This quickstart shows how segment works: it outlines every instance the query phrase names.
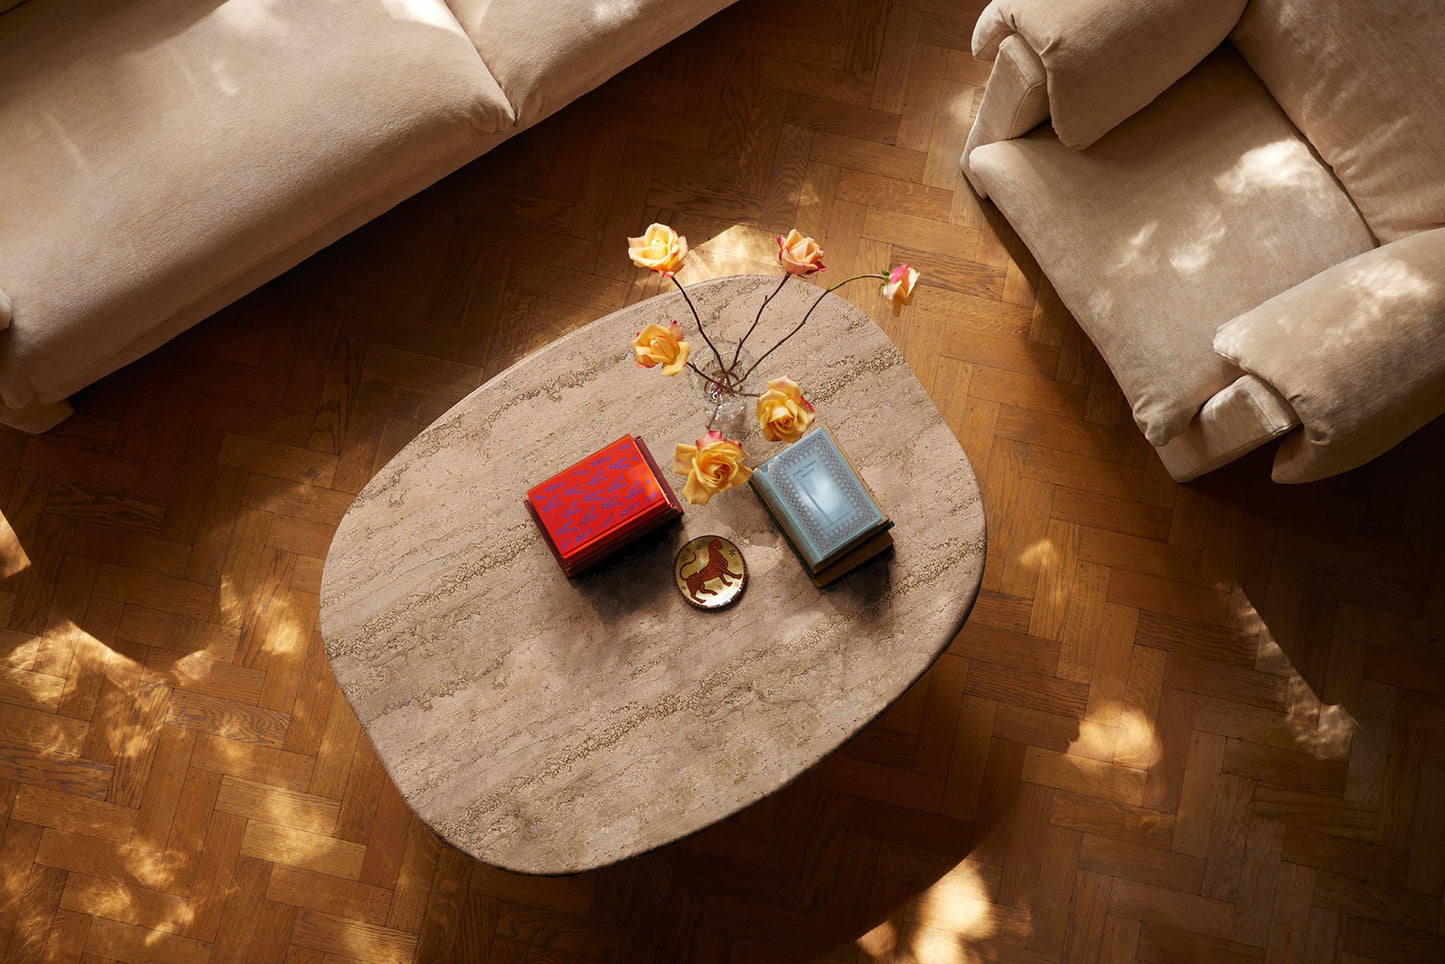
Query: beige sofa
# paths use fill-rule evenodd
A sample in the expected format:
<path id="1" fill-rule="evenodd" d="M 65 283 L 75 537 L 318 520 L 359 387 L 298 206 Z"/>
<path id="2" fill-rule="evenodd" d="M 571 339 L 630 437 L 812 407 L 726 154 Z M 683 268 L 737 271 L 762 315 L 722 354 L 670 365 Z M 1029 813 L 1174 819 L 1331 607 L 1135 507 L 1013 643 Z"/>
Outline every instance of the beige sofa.
<path id="1" fill-rule="evenodd" d="M 1176 480 L 1191 479 L 1281 435 L 1273 477 L 1293 482 L 1329 477 L 1378 455 L 1445 411 L 1445 35 L 1445 4 L 1430 0 L 993 0 L 976 24 L 974 54 L 995 64 L 961 162 L 969 180 L 1010 222 L 1113 371 L 1140 427 Z"/>
<path id="2" fill-rule="evenodd" d="M 0 0 L 0 324 L 0 422 L 36 433 L 70 414 L 66 396 L 140 356 L 388 208 L 549 114 L 729 3 L 719 0 L 346 0 Z"/>

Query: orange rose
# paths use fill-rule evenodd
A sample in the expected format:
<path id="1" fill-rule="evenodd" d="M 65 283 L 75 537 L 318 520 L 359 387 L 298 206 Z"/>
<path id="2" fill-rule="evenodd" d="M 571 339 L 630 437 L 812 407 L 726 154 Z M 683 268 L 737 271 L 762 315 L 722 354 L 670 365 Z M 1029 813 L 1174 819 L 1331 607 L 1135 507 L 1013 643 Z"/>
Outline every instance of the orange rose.
<path id="1" fill-rule="evenodd" d="M 674 275 L 682 266 L 689 250 L 686 239 L 666 225 L 653 223 L 642 236 L 637 238 L 628 238 L 630 258 L 635 265 L 659 272 L 666 276 Z"/>
<path id="2" fill-rule="evenodd" d="M 911 303 L 919 272 L 906 264 L 902 264 L 892 270 L 881 290 L 882 296 L 890 307 L 894 316 L 899 316 L 902 307 Z"/>
<path id="3" fill-rule="evenodd" d="M 768 381 L 767 389 L 759 398 L 755 409 L 756 417 L 764 438 L 769 441 L 795 442 L 802 436 L 814 419 L 814 408 L 802 395 L 800 387 L 787 376 Z"/>
<path id="4" fill-rule="evenodd" d="M 822 262 L 824 251 L 813 238 L 802 236 L 794 227 L 786 237 L 778 236 L 779 258 L 786 272 L 795 275 L 806 275 L 821 270 L 825 270 L 825 266 Z"/>
<path id="5" fill-rule="evenodd" d="M 669 376 L 676 375 L 686 367 L 690 353 L 690 346 L 683 338 L 683 331 L 674 320 L 667 329 L 655 324 L 648 324 L 634 339 L 633 348 L 636 364 L 640 367 L 649 368 L 660 365 L 662 374 Z"/>
<path id="6" fill-rule="evenodd" d="M 719 432 L 710 431 L 694 445 L 678 444 L 675 449 L 673 469 L 678 474 L 687 475 L 683 496 L 690 504 L 705 505 L 713 495 L 746 482 L 753 472 L 741 463 L 747 457 L 738 442 L 725 439 Z"/>

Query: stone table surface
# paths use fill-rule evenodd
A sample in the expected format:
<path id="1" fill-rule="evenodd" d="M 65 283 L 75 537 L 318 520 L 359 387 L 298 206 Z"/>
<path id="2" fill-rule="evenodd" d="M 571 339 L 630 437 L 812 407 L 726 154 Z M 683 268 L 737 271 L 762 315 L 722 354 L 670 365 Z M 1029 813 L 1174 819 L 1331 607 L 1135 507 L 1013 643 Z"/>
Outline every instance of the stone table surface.
<path id="1" fill-rule="evenodd" d="M 979 590 L 986 549 L 984 513 L 974 472 L 957 441 L 894 345 L 872 320 L 842 298 L 829 294 L 802 331 L 762 364 L 763 376 L 793 375 L 894 521 L 894 551 L 817 590 L 748 487 L 728 490 L 572 580 L 565 579 L 522 504 L 526 489 L 625 433 L 641 435 L 680 495 L 684 478 L 670 472 L 672 447 L 701 435 L 706 415 L 685 379 L 634 366 L 630 340 L 646 323 L 682 322 L 698 352 L 706 352 L 687 307 L 675 290 L 618 311 L 554 342 L 485 383 L 420 434 L 368 484 L 342 520 L 325 563 L 320 624 L 333 671 L 392 779 L 418 815 L 450 843 L 489 864 L 528 874 L 574 873 L 610 864 L 696 832 L 765 797 L 816 764 L 880 714 L 928 669 L 960 630 Z M 678 547 L 700 534 L 721 534 L 741 547 L 750 570 L 747 590 L 729 610 L 700 613 L 675 588 L 671 568 Z M 742 275 L 688 287 L 714 337 L 739 337 L 778 278 Z M 763 351 L 794 325 L 821 289 L 794 278 L 771 304 L 748 347 Z M 753 465 L 784 447 L 764 441 L 754 424 L 742 441 Z"/>

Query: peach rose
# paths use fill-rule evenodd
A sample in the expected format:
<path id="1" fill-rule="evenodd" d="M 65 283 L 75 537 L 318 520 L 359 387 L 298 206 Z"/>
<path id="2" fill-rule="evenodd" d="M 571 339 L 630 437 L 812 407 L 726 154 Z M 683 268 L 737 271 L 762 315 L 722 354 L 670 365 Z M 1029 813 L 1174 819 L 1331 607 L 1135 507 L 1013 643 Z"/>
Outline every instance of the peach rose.
<path id="1" fill-rule="evenodd" d="M 673 377 L 686 367 L 690 353 L 690 345 L 684 340 L 682 328 L 674 321 L 667 329 L 655 324 L 648 324 L 634 339 L 633 348 L 636 363 L 639 367 L 648 368 L 660 365 L 662 374 Z"/>
<path id="2" fill-rule="evenodd" d="M 802 436 L 814 419 L 814 408 L 802 395 L 800 387 L 787 376 L 770 380 L 767 384 L 767 390 L 759 397 L 755 411 L 757 420 L 763 436 L 768 441 L 795 442 Z"/>
<path id="3" fill-rule="evenodd" d="M 628 238 L 630 258 L 635 265 L 659 272 L 666 276 L 674 275 L 682 266 L 689 250 L 686 239 L 666 225 L 655 223 L 648 227 L 643 236 L 636 238 Z"/>
<path id="4" fill-rule="evenodd" d="M 678 474 L 687 475 L 683 496 L 690 504 L 705 505 L 713 495 L 748 481 L 753 471 L 742 464 L 747 456 L 738 442 L 725 439 L 720 432 L 710 431 L 694 445 L 679 444 L 675 447 L 673 469 Z"/>
<path id="5" fill-rule="evenodd" d="M 882 297 L 890 307 L 894 316 L 899 316 L 902 307 L 911 303 L 919 272 L 906 264 L 902 264 L 891 271 L 886 282 L 881 288 Z"/>
<path id="6" fill-rule="evenodd" d="M 786 272 L 795 275 L 806 275 L 826 268 L 822 262 L 824 251 L 813 238 L 802 236 L 794 227 L 786 237 L 778 236 L 779 258 Z"/>

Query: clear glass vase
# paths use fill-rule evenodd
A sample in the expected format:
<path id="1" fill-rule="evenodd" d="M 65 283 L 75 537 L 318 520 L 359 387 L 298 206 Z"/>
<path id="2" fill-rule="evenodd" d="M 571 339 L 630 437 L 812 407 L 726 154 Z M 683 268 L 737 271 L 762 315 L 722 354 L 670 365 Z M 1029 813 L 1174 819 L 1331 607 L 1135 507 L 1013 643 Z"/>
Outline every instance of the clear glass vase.
<path id="1" fill-rule="evenodd" d="M 694 391 L 703 405 L 705 430 L 719 431 L 727 438 L 740 440 L 752 418 L 758 393 L 754 386 L 758 379 L 755 373 L 743 377 L 756 361 L 746 349 L 739 351 L 737 343 L 714 338 L 715 354 L 699 336 L 691 356 L 691 361 L 702 373 L 690 369 L 688 374 Z"/>

